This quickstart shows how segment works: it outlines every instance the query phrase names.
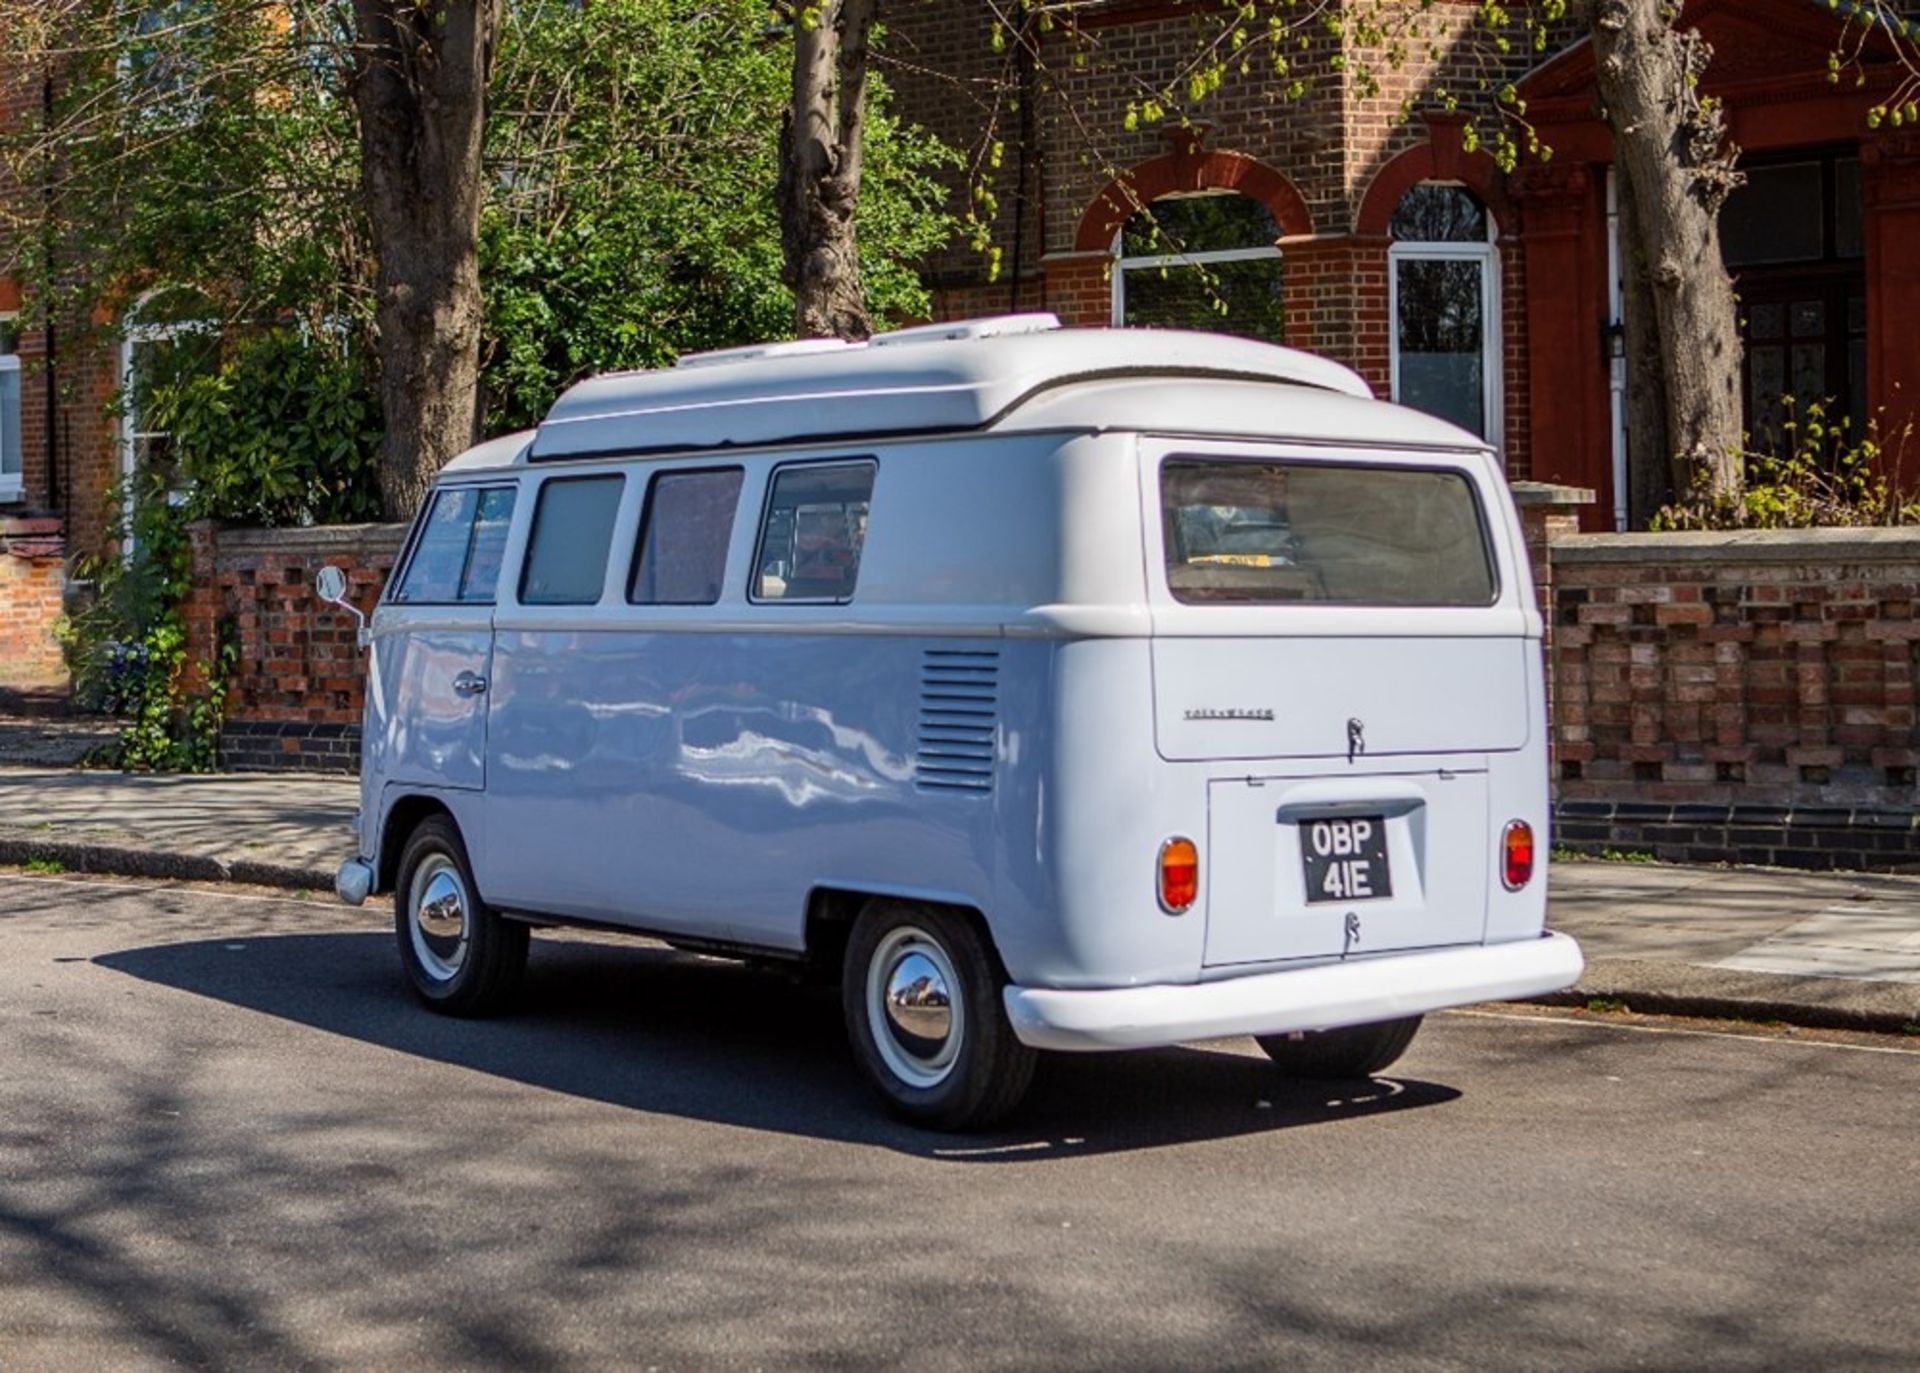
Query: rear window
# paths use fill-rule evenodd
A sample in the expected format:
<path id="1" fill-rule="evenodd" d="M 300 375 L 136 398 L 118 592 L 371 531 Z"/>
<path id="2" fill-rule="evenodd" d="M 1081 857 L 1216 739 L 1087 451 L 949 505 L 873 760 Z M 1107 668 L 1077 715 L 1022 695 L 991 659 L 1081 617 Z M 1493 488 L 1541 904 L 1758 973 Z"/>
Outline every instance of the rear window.
<path id="1" fill-rule="evenodd" d="M 1495 600 L 1496 582 L 1476 492 L 1464 474 L 1449 471 L 1338 464 L 1172 459 L 1162 465 L 1161 484 L 1168 582 L 1175 599 L 1187 603 L 1307 603 L 1415 607 L 1483 607 Z"/>

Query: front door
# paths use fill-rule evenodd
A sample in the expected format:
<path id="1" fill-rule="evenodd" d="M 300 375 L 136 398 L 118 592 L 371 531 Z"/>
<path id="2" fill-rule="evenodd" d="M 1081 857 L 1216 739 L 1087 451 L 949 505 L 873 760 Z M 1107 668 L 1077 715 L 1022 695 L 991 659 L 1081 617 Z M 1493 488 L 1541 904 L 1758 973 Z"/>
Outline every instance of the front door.
<path id="1" fill-rule="evenodd" d="M 398 580 L 375 617 L 368 694 L 366 760 L 369 770 L 391 782 L 468 789 L 484 787 L 487 704 L 493 653 L 493 602 L 515 500 L 514 486 L 448 486 L 435 494 Z"/>

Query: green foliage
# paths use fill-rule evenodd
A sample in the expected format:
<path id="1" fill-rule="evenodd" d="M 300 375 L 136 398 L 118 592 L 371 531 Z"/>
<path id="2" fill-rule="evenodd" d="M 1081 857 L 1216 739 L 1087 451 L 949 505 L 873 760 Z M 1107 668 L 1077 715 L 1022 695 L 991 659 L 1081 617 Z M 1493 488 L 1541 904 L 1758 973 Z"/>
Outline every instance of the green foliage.
<path id="1" fill-rule="evenodd" d="M 767 8 L 756 0 L 603 0 L 578 8 L 548 0 L 523 0 L 506 10 L 488 139 L 492 192 L 482 224 L 482 279 L 487 309 L 484 364 L 489 431 L 522 427 L 536 421 L 563 387 L 594 370 L 662 366 L 683 352 L 789 336 L 793 326 L 792 298 L 784 283 L 775 193 L 780 118 L 790 90 L 792 51 L 785 36 L 767 31 Z M 888 117 L 886 85 L 870 76 L 868 137 L 858 224 L 863 279 L 876 321 L 924 317 L 930 305 L 914 264 L 948 240 L 954 228 L 934 173 L 958 160 L 931 138 Z"/>
<path id="2" fill-rule="evenodd" d="M 0 129 L 0 169 L 45 194 L 7 199 L 0 209 L 36 308 L 84 318 L 106 298 L 128 298 L 152 282 L 196 282 L 208 288 L 218 322 L 254 321 L 298 313 L 316 327 L 327 320 L 365 316 L 365 234 L 357 187 L 357 131 L 345 90 L 347 49 L 340 45 L 343 0 L 173 0 L 137 7 L 120 0 L 0 0 L 0 25 L 22 67 L 59 66 L 52 111 L 38 120 L 29 109 Z"/>
<path id="3" fill-rule="evenodd" d="M 185 491 L 188 514 L 265 526 L 349 522 L 379 518 L 381 507 L 377 482 L 379 431 L 369 363 L 338 340 L 315 338 L 293 327 L 237 337 L 214 365 L 160 381 L 142 401 L 152 426 L 169 434 L 168 458 Z"/>
<path id="4" fill-rule="evenodd" d="M 1920 492 L 1904 480 L 1904 456 L 1914 425 L 1908 423 L 1891 436 L 1883 435 L 1879 416 L 1869 420 L 1862 434 L 1845 418 L 1835 419 L 1820 401 L 1801 405 L 1789 395 L 1783 399 L 1784 419 L 1779 427 L 1785 445 L 1775 452 L 1757 451 L 1745 455 L 1746 486 L 1738 497 L 1717 500 L 1709 496 L 1664 507 L 1649 524 L 1652 530 L 1781 529 L 1906 525 L 1920 522 Z M 1695 489 L 1706 490 L 1705 480 L 1694 482 Z"/>
<path id="5" fill-rule="evenodd" d="M 90 601 L 58 626 L 79 704 L 121 717 L 122 723 L 112 760 L 127 770 L 212 771 L 217 761 L 217 744 L 238 647 L 224 638 L 213 662 L 196 665 L 205 690 L 188 694 L 189 666 L 184 605 L 191 586 L 191 551 L 182 510 L 173 503 L 164 481 L 154 474 L 136 490 L 132 518 L 124 532 L 135 551 L 130 560 L 111 555 L 83 560 L 78 570 L 94 587 Z"/>

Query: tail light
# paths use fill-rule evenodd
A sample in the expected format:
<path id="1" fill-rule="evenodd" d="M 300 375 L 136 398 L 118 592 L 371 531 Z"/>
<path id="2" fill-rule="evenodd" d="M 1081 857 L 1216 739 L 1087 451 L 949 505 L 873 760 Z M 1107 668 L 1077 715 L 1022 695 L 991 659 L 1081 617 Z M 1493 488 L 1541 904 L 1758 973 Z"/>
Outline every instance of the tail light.
<path id="1" fill-rule="evenodd" d="M 1170 914 L 1182 914 L 1192 907 L 1197 898 L 1199 879 L 1198 853 L 1194 842 L 1183 837 L 1168 839 L 1160 848 L 1158 863 L 1158 897 L 1162 908 Z"/>
<path id="2" fill-rule="evenodd" d="M 1502 841 L 1503 859 L 1502 878 L 1507 890 L 1517 891 L 1527 885 L 1533 874 L 1535 863 L 1535 843 L 1532 829 L 1525 821 L 1515 820 L 1506 825 Z"/>

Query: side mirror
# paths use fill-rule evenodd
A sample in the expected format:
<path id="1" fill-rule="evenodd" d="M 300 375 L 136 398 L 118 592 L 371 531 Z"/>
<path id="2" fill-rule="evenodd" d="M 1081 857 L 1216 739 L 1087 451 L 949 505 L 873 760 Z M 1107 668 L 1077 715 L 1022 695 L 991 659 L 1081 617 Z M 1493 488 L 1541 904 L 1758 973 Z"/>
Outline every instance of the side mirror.
<path id="1" fill-rule="evenodd" d="M 356 636 L 357 645 L 363 649 L 370 643 L 370 634 L 364 614 L 346 598 L 348 581 L 345 572 L 337 566 L 327 564 L 318 571 L 315 581 L 315 592 L 319 599 L 342 609 L 353 615 L 357 623 Z"/>
<path id="2" fill-rule="evenodd" d="M 343 570 L 333 565 L 328 565 L 321 568 L 317 574 L 315 587 L 317 595 L 324 601 L 337 604 L 344 600 L 347 586 L 347 579 Z"/>

